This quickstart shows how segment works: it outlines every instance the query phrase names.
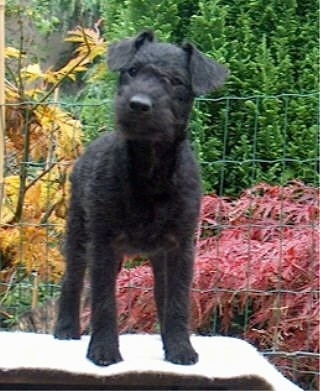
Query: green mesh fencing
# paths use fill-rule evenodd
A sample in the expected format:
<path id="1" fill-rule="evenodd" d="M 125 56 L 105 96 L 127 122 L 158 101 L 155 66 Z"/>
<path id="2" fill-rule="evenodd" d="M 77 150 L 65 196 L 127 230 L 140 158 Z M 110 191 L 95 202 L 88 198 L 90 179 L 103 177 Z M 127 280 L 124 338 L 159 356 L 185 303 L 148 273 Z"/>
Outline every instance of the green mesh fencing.
<path id="1" fill-rule="evenodd" d="M 233 96 L 205 99 L 197 99 L 190 124 L 190 134 L 201 168 L 205 193 L 199 229 L 196 235 L 197 255 L 193 293 L 193 331 L 202 334 L 221 334 L 244 338 L 259 348 L 283 373 L 306 389 L 316 389 L 319 372 L 319 272 L 319 162 L 318 93 L 302 94 L 260 95 L 239 97 Z M 35 114 L 33 102 L 25 102 L 19 105 L 7 105 L 7 122 L 5 175 L 6 179 L 0 230 L 0 327 L 5 330 L 18 329 L 41 332 L 52 332 L 56 303 L 63 269 L 63 259 L 60 252 L 67 209 L 69 188 L 67 180 L 74 158 L 82 152 L 77 119 L 87 118 L 110 110 L 111 102 L 104 101 L 99 105 L 83 105 L 70 102 L 54 102 L 38 105 L 42 109 Z M 117 299 L 127 314 L 119 319 L 121 331 L 158 331 L 154 310 L 144 313 L 152 298 L 152 279 L 140 279 L 140 270 L 145 272 L 146 260 L 138 258 L 127 262 L 125 270 L 132 277 Z M 99 133 L 92 122 L 85 119 L 83 125 L 83 138 L 88 142 Z M 88 301 L 84 298 L 83 330 L 87 330 L 89 316 Z M 140 297 L 141 309 L 134 299 L 136 294 Z M 73 114 L 64 117 L 64 112 Z"/>

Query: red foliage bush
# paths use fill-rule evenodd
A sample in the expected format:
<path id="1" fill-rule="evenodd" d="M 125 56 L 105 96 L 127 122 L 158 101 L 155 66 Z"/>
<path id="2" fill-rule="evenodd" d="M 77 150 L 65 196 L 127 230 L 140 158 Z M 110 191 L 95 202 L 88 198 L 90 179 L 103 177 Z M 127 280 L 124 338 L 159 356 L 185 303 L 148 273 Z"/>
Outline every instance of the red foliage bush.
<path id="1" fill-rule="evenodd" d="M 200 223 L 197 235 L 197 250 L 192 297 L 192 326 L 194 331 L 205 333 L 212 331 L 244 338 L 261 350 L 275 350 L 285 352 L 307 351 L 312 352 L 319 352 L 319 205 L 318 190 L 298 182 L 294 182 L 285 187 L 262 184 L 247 190 L 236 200 L 209 195 L 203 198 Z M 153 332 L 158 330 L 155 305 L 153 298 L 153 279 L 151 269 L 146 263 L 131 269 L 123 268 L 120 274 L 117 291 L 121 331 Z M 302 368 L 295 364 L 299 370 L 317 371 L 317 359 L 303 360 Z M 273 362 L 288 367 L 293 367 L 288 358 L 278 358 Z"/>
<path id="2" fill-rule="evenodd" d="M 319 190 L 297 182 L 284 187 L 262 184 L 247 190 L 236 200 L 211 195 L 203 197 L 200 222 L 196 237 L 197 249 L 192 296 L 192 327 L 194 332 L 203 333 L 216 333 L 240 337 L 252 343 L 261 351 L 283 352 L 271 357 L 271 361 L 291 379 L 297 381 L 305 388 L 316 388 L 317 375 L 319 372 L 317 356 L 303 355 L 303 352 L 319 353 L 319 318 L 320 314 L 319 291 Z M 120 332 L 152 332 L 159 331 L 153 294 L 153 278 L 151 268 L 145 263 L 136 267 L 123 268 L 119 276 L 117 289 L 119 320 Z M 86 307 L 82 314 L 82 327 L 86 330 L 89 320 L 89 311 Z"/>

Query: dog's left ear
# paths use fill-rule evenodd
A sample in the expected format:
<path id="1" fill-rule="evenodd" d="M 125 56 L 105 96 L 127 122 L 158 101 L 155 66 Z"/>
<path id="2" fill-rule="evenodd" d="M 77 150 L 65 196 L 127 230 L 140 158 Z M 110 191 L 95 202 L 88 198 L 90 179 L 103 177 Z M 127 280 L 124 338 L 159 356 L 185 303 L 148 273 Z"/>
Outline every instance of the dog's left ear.
<path id="1" fill-rule="evenodd" d="M 222 87 L 226 78 L 229 74 L 229 70 L 220 64 L 206 56 L 198 50 L 197 50 L 195 46 L 189 43 L 185 43 L 182 47 L 189 55 L 189 69 L 191 76 L 191 83 L 193 91 L 196 96 L 202 95 L 216 89 Z"/>
<path id="2" fill-rule="evenodd" d="M 110 45 L 108 52 L 108 57 L 107 62 L 108 66 L 111 71 L 117 71 L 124 67 L 133 57 L 136 53 L 144 44 L 149 43 L 154 41 L 154 35 L 152 31 L 148 30 L 142 32 L 134 38 L 124 40 L 114 44 Z"/>

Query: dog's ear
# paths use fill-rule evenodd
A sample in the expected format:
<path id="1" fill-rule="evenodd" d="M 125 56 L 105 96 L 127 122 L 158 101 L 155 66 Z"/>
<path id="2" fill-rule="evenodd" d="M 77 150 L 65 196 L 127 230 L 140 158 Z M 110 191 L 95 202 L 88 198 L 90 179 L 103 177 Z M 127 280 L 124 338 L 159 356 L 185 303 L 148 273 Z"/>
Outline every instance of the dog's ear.
<path id="1" fill-rule="evenodd" d="M 191 83 L 193 91 L 196 96 L 202 95 L 211 91 L 219 88 L 223 85 L 226 78 L 229 74 L 229 70 L 220 64 L 206 56 L 198 50 L 197 50 L 195 46 L 189 43 L 185 43 L 182 47 L 189 55 L 189 68 L 191 76 Z"/>
<path id="2" fill-rule="evenodd" d="M 153 42 L 154 38 L 154 35 L 152 31 L 144 31 L 134 38 L 124 40 L 114 44 L 110 45 L 108 52 L 108 57 L 107 62 L 108 66 L 111 71 L 117 71 L 124 67 L 132 58 L 141 47 L 147 42 Z"/>

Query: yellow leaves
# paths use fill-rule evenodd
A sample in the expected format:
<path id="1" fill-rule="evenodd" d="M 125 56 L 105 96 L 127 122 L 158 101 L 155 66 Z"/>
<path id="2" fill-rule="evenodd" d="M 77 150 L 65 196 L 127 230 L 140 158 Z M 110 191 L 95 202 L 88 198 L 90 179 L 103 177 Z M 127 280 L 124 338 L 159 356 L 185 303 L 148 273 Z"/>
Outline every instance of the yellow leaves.
<path id="1" fill-rule="evenodd" d="M 63 258 L 60 252 L 59 244 L 64 230 L 70 184 L 66 180 L 71 167 L 71 162 L 67 161 L 55 163 L 48 162 L 44 167 L 39 167 L 27 181 L 25 185 L 22 215 L 18 221 L 14 221 L 21 188 L 21 180 L 19 175 L 13 175 L 5 178 L 2 211 L 2 217 L 0 223 L 0 253 L 2 264 L 13 270 L 19 265 L 23 265 L 25 272 L 30 273 L 36 270 L 42 279 L 53 281 L 58 281 L 61 277 L 63 270 Z M 2 269 L 0 275 L 4 278 L 9 278 L 10 274 Z M 64 118 L 63 112 L 59 114 Z"/>
<path id="2" fill-rule="evenodd" d="M 88 61 L 92 62 L 96 57 L 100 56 L 105 55 L 106 51 L 106 43 L 100 35 L 98 30 L 94 30 L 85 28 L 77 27 L 76 29 L 68 32 L 69 37 L 64 40 L 67 42 L 79 43 L 75 51 L 79 57 L 83 57 L 83 61 Z"/>
<path id="3" fill-rule="evenodd" d="M 39 63 L 36 64 L 32 64 L 25 67 L 21 69 L 21 77 L 24 79 L 25 83 L 34 83 L 35 81 L 42 80 L 44 77 L 43 71 L 42 73 Z"/>
<path id="4" fill-rule="evenodd" d="M 64 40 L 67 42 L 77 43 L 78 45 L 75 51 L 75 58 L 70 59 L 68 63 L 57 71 L 48 70 L 44 76 L 44 80 L 48 83 L 54 84 L 59 82 L 64 78 L 68 78 L 74 81 L 76 80 L 76 75 L 87 70 L 89 65 L 94 62 L 97 57 L 105 55 L 106 51 L 106 43 L 97 31 L 78 27 L 74 30 L 68 32 L 69 37 Z"/>
<path id="5" fill-rule="evenodd" d="M 47 128 L 51 129 L 55 127 L 55 122 L 57 119 L 60 123 L 61 118 L 68 114 L 63 113 L 57 106 L 40 105 L 36 108 L 35 113 L 36 118 L 38 123 L 44 128 L 42 129 L 47 129 Z"/>
<path id="6" fill-rule="evenodd" d="M 0 235 L 1 249 L 3 254 L 7 254 L 19 244 L 19 231 L 17 228 L 10 230 L 10 235 L 7 234 L 6 230 L 0 230 Z"/>
<path id="7" fill-rule="evenodd" d="M 66 177 L 66 168 L 55 166 L 34 183 L 28 183 L 27 186 L 31 185 L 26 191 L 23 208 L 23 214 L 20 222 L 15 224 L 11 224 L 12 220 L 14 216 L 18 199 L 18 193 L 20 185 L 20 180 L 19 176 L 12 176 L 5 178 L 5 196 L 3 201 L 0 234 L 0 248 L 1 258 L 6 260 L 12 267 L 23 265 L 27 274 L 37 270 L 41 278 L 56 281 L 61 277 L 63 269 L 63 258 L 59 249 L 59 241 L 65 225 L 65 215 L 67 200 L 68 187 L 66 183 L 61 184 Z"/>
<path id="8" fill-rule="evenodd" d="M 17 193 L 20 186 L 20 177 L 18 176 L 9 176 L 5 178 L 5 185 L 6 193 L 7 197 L 14 197 L 18 194 Z"/>
<path id="9" fill-rule="evenodd" d="M 41 133 L 46 137 L 45 143 L 47 140 L 48 148 L 53 148 L 58 160 L 59 159 L 72 160 L 79 156 L 81 149 L 83 133 L 80 121 L 73 119 L 69 113 L 56 106 L 48 106 L 42 105 L 37 107 L 34 113 L 39 127 L 35 130 L 41 129 Z M 36 149 L 32 152 L 36 154 L 37 150 Z"/>
<path id="10" fill-rule="evenodd" d="M 39 63 L 30 64 L 24 67 L 20 71 L 20 75 L 16 82 L 17 86 L 22 81 L 24 85 L 24 95 L 32 99 L 41 97 L 41 92 L 46 92 L 48 86 L 54 86 L 59 84 L 66 78 L 76 81 L 77 74 L 87 71 L 89 65 L 93 63 L 97 58 L 106 54 L 106 43 L 100 35 L 98 31 L 86 28 L 77 27 L 75 30 L 68 32 L 69 37 L 64 40 L 68 42 L 77 43 L 78 45 L 74 53 L 74 57 L 68 61 L 66 65 L 57 70 L 48 69 L 45 71 L 42 70 Z M 6 58 L 15 59 L 19 59 L 25 57 L 19 50 L 12 47 L 6 47 L 5 52 Z M 9 97 L 16 96 L 16 89 L 12 86 L 6 90 Z M 37 83 L 37 88 L 35 88 L 34 83 Z"/>
<path id="11" fill-rule="evenodd" d="M 44 75 L 44 80 L 48 83 L 54 84 L 60 82 L 63 78 L 68 78 L 74 81 L 76 80 L 76 75 L 87 70 L 89 65 L 94 62 L 96 58 L 105 54 L 106 52 L 106 43 L 97 31 L 78 27 L 74 30 L 68 32 L 69 37 L 64 40 L 67 42 L 71 42 L 79 44 L 75 50 L 75 58 L 70 59 L 68 63 L 57 71 L 48 70 Z"/>
<path id="12" fill-rule="evenodd" d="M 24 57 L 24 54 L 23 54 L 17 49 L 13 47 L 6 47 L 5 50 L 5 58 L 13 58 L 17 59 L 21 57 Z"/>
<path id="13" fill-rule="evenodd" d="M 6 148 L 8 156 L 13 156 L 16 160 L 16 164 L 21 163 L 23 147 L 27 133 L 30 140 L 30 146 L 29 155 L 34 161 L 47 160 L 48 156 L 57 160 L 64 160 L 68 161 L 73 160 L 80 155 L 83 135 L 82 125 L 79 121 L 73 118 L 70 113 L 62 109 L 57 105 L 47 105 L 43 104 L 38 106 L 33 110 L 27 109 L 17 106 L 18 107 L 8 106 L 6 109 L 6 122 L 7 126 L 6 133 Z M 26 116 L 26 110 L 31 110 L 27 113 L 28 119 Z"/>
<path id="14" fill-rule="evenodd" d="M 68 78 L 72 80 L 72 81 L 76 81 L 76 75 L 81 72 L 83 72 L 87 70 L 86 66 L 82 65 L 83 62 L 84 64 L 84 60 L 78 58 L 74 58 L 69 61 L 65 66 L 56 71 L 53 71 L 49 70 L 45 73 L 44 78 L 45 81 L 50 84 L 55 84 L 60 83 L 63 79 Z"/>
<path id="15" fill-rule="evenodd" d="M 57 146 L 56 150 L 57 156 L 64 156 L 71 160 L 75 159 L 80 153 L 82 149 L 81 144 L 82 134 L 81 129 L 81 125 L 79 121 L 69 118 L 63 123 L 63 126 L 58 130 L 57 135 Z"/>
<path id="16" fill-rule="evenodd" d="M 66 167 L 61 167 L 57 164 L 48 170 L 48 172 L 36 181 L 27 181 L 23 209 L 22 221 L 35 224 L 43 220 L 48 211 L 51 211 L 51 214 L 47 216 L 45 223 L 56 224 L 64 224 L 63 218 L 66 216 L 61 217 L 61 208 L 66 206 L 67 200 L 67 194 L 69 186 L 66 180 L 67 174 L 70 168 Z M 14 217 L 18 201 L 20 186 L 20 178 L 17 174 L 16 176 L 10 176 L 5 178 L 4 189 L 4 195 L 2 207 L 2 214 L 0 224 L 10 224 Z M 60 215 L 55 214 L 55 208 L 59 206 Z"/>
<path id="17" fill-rule="evenodd" d="M 50 277 L 51 280 L 56 281 L 58 276 L 63 272 L 63 259 L 57 248 L 52 248 L 52 243 L 54 238 L 50 237 L 50 231 L 47 227 L 26 226 L 19 229 L 19 239 L 20 249 L 19 253 L 15 254 L 13 261 L 17 266 L 23 262 L 25 268 L 27 273 L 31 273 L 35 270 L 42 277 Z"/>
<path id="18" fill-rule="evenodd" d="M 1 264 L 0 277 L 5 278 L 9 278 L 11 273 L 19 266 L 23 266 L 24 270 L 27 274 L 37 271 L 41 280 L 56 282 L 61 278 L 63 272 L 64 264 L 63 256 L 60 251 L 60 244 L 64 230 L 67 205 L 67 195 L 63 185 L 62 188 L 55 180 L 57 174 L 53 172 L 34 184 L 27 190 L 23 207 L 23 214 L 19 223 L 12 223 L 13 218 L 17 201 L 17 194 L 16 192 L 19 181 L 19 176 L 6 178 L 5 195 L 3 207 L 2 219 L 0 227 L 0 250 Z"/>
<path id="19" fill-rule="evenodd" d="M 65 79 L 76 80 L 78 74 L 87 71 L 88 67 L 100 56 L 106 53 L 106 43 L 96 30 L 77 28 L 69 33 L 66 41 L 78 44 L 73 57 L 62 68 L 55 70 L 51 69 L 43 70 L 38 63 L 27 64 L 27 57 L 17 49 L 10 47 L 6 48 L 5 55 L 11 63 L 16 62 L 12 69 L 18 68 L 18 72 L 7 73 L 13 78 L 6 81 L 6 101 L 11 104 L 6 106 L 6 165 L 11 174 L 5 178 L 0 225 L 0 278 L 8 279 L 19 265 L 27 273 L 37 271 L 41 279 L 56 281 L 62 276 L 63 262 L 59 244 L 63 235 L 70 186 L 67 178 L 72 164 L 82 151 L 83 126 L 65 107 L 61 107 L 58 102 L 58 88 Z M 54 103 L 48 103 L 47 98 L 54 93 Z M 105 72 L 105 64 L 98 68 L 98 74 Z"/>
<path id="20" fill-rule="evenodd" d="M 0 223 L 5 224 L 9 223 L 14 217 L 16 208 L 17 207 L 18 197 L 20 185 L 20 176 L 10 176 L 5 178 L 4 179 L 4 193 L 2 209 L 1 215 L 1 219 Z M 4 245 L 1 243 L 0 248 Z"/>
<path id="21" fill-rule="evenodd" d="M 4 229 L 0 230 L 0 237 L 2 257 L 5 257 L 14 266 L 18 266 L 23 265 L 27 273 L 29 274 L 36 271 L 42 279 L 48 279 L 55 282 L 59 280 L 63 272 L 64 266 L 63 258 L 56 246 L 56 238 L 52 237 L 47 227 L 27 226 L 20 225 L 15 227 L 10 230 L 10 235 L 8 229 Z"/>

